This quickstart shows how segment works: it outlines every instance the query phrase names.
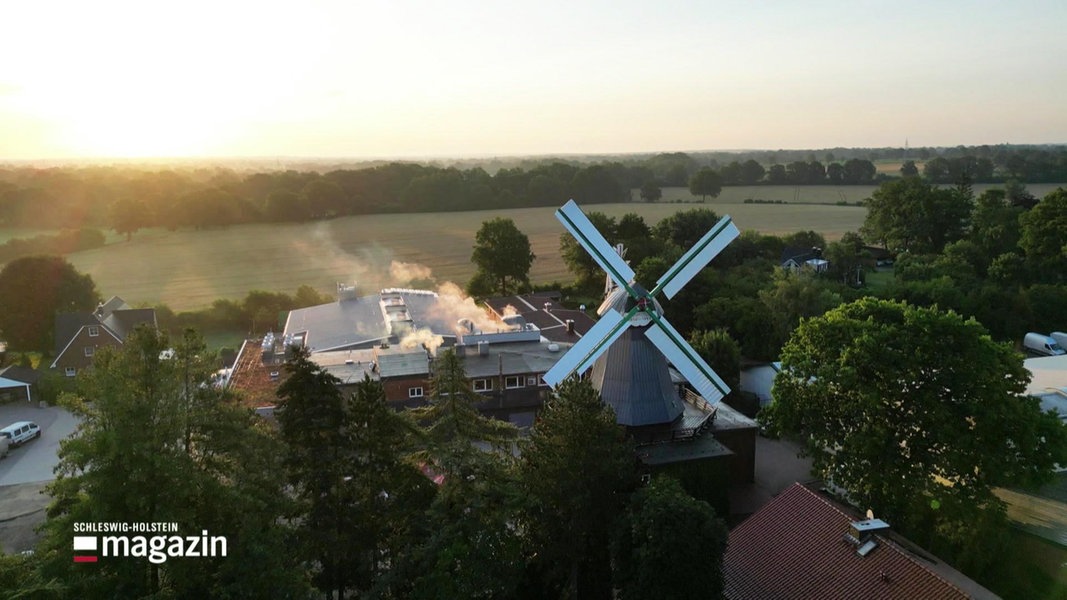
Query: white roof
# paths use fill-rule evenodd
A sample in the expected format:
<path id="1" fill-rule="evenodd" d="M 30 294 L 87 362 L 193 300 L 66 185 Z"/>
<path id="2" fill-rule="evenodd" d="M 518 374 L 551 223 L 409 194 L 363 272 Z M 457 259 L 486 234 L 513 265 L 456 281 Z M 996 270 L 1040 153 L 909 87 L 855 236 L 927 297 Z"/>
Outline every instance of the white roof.
<path id="1" fill-rule="evenodd" d="M 1033 358 L 1024 360 L 1024 365 L 1030 372 L 1032 377 L 1026 393 L 1040 398 L 1042 410 L 1054 410 L 1058 412 L 1062 419 L 1067 419 L 1067 355 Z"/>

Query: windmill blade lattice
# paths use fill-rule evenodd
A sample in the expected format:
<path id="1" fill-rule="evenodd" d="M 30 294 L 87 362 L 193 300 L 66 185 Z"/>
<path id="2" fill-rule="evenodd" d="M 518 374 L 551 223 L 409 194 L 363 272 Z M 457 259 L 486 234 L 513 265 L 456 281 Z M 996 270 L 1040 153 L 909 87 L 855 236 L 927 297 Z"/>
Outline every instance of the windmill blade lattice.
<path id="1" fill-rule="evenodd" d="M 723 218 L 673 265 L 649 292 L 633 281 L 634 272 L 596 229 L 572 199 L 556 212 L 556 217 L 607 274 L 628 296 L 625 313 L 609 308 L 605 310 L 597 324 L 577 342 L 543 378 L 547 384 L 554 387 L 572 373 L 582 374 L 630 327 L 642 328 L 645 336 L 710 403 L 715 403 L 731 391 L 724 382 L 668 322 L 661 314 L 654 297 L 662 292 L 670 299 L 739 235 L 739 231 L 728 216 Z"/>

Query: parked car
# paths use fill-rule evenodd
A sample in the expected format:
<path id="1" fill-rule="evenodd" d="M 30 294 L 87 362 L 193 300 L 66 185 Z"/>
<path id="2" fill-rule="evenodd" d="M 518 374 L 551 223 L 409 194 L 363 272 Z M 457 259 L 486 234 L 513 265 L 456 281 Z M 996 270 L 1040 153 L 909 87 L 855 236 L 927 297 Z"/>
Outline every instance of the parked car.
<path id="1" fill-rule="evenodd" d="M 10 447 L 16 447 L 32 439 L 39 437 L 41 433 L 40 427 L 35 423 L 27 421 L 20 421 L 7 426 L 0 430 L 0 436 L 7 439 Z"/>

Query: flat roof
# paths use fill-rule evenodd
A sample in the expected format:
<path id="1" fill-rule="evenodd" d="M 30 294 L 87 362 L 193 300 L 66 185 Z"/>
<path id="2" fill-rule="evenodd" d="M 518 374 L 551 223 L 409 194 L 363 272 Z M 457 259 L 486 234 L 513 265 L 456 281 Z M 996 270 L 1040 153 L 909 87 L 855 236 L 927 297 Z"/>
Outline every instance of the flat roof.
<path id="1" fill-rule="evenodd" d="M 372 295 L 343 299 L 329 303 L 290 311 L 283 334 L 292 335 L 306 332 L 305 344 L 313 353 L 337 350 L 368 348 L 393 337 L 388 322 L 386 311 L 394 319 L 400 311 L 410 322 L 410 328 L 414 330 L 427 329 L 435 335 L 454 340 L 456 336 L 455 323 L 446 308 L 438 305 L 440 299 L 436 293 L 422 290 L 388 289 Z M 388 301 L 383 309 L 383 295 L 390 299 L 401 299 L 403 306 Z"/>
<path id="2" fill-rule="evenodd" d="M 570 347 L 543 341 L 537 342 L 514 342 L 488 345 L 488 352 L 486 356 L 479 355 L 477 347 L 473 346 L 466 347 L 466 354 L 462 358 L 466 374 L 470 378 L 482 378 L 502 375 L 513 375 L 529 373 L 544 373 L 551 369 Z M 548 348 L 553 344 L 558 348 L 555 352 Z"/>
<path id="3" fill-rule="evenodd" d="M 702 435 L 694 438 L 665 443 L 642 446 L 638 448 L 638 456 L 643 463 L 650 466 L 669 464 L 718 457 L 730 456 L 734 454 L 710 435 Z"/>
<path id="4" fill-rule="evenodd" d="M 379 380 L 378 374 L 374 370 L 374 349 L 361 349 L 359 350 L 351 350 L 320 352 L 311 355 L 310 360 L 321 367 L 325 371 L 337 378 L 345 385 L 351 385 L 363 380 L 364 376 L 368 376 L 373 380 Z"/>
<path id="5" fill-rule="evenodd" d="M 1025 393 L 1039 398 L 1042 411 L 1055 410 L 1062 420 L 1067 420 L 1067 355 L 1055 356 L 1024 359 L 1024 365 L 1031 374 L 1031 380 Z"/>

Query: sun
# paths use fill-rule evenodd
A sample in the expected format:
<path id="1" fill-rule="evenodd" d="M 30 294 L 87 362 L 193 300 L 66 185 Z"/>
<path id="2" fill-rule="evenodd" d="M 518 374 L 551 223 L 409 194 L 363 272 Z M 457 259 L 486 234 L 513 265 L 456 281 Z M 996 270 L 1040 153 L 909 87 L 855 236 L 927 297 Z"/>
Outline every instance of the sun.
<path id="1" fill-rule="evenodd" d="M 208 156 L 219 153 L 228 127 L 210 112 L 172 98 L 165 101 L 142 97 L 133 102 L 128 101 L 94 106 L 82 104 L 77 114 L 66 120 L 62 132 L 63 143 L 71 153 L 82 156 L 136 158 Z"/>

